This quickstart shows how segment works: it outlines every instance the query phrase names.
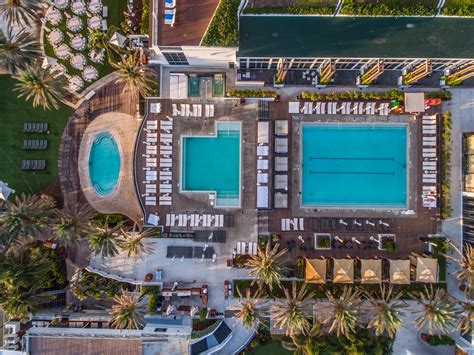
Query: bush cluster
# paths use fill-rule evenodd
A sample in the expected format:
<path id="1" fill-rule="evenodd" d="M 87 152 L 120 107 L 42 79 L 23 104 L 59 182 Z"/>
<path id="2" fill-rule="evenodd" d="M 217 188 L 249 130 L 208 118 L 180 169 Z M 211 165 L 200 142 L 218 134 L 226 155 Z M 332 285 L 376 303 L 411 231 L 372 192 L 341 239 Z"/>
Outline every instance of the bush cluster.
<path id="1" fill-rule="evenodd" d="M 272 98 L 276 96 L 276 92 L 268 90 L 258 89 L 231 89 L 227 90 L 227 96 L 231 97 L 252 98 Z"/>
<path id="2" fill-rule="evenodd" d="M 140 33 L 143 35 L 148 35 L 149 33 L 149 7 L 148 2 L 144 1 L 142 7 L 142 12 L 140 28 Z"/>
<path id="3" fill-rule="evenodd" d="M 451 113 L 447 112 L 441 116 L 442 118 L 441 145 L 441 166 L 440 183 L 441 189 L 440 193 L 441 199 L 441 208 L 440 215 L 441 219 L 445 219 L 450 218 L 451 214 L 450 188 L 451 168 Z"/>
<path id="4" fill-rule="evenodd" d="M 342 14 L 362 16 L 434 16 L 436 13 L 436 6 L 431 6 L 420 4 L 402 4 L 392 1 L 382 1 L 376 4 L 377 3 L 360 2 L 356 0 L 345 0 L 341 10 Z"/>

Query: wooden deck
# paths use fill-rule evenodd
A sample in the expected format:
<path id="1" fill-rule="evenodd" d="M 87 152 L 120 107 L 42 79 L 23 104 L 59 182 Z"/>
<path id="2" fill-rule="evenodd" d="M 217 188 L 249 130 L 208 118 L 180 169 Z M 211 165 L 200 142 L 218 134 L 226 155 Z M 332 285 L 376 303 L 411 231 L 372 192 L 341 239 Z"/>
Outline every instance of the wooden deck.
<path id="1" fill-rule="evenodd" d="M 293 163 L 293 158 L 290 149 L 288 155 L 289 163 L 288 191 L 289 197 L 288 208 L 282 209 L 275 209 L 268 211 L 259 211 L 259 215 L 268 215 L 269 231 L 279 234 L 281 238 L 281 247 L 291 246 L 290 255 L 293 259 L 300 256 L 316 257 L 321 256 L 347 257 L 345 256 L 369 258 L 374 257 L 406 258 L 411 252 L 424 253 L 427 249 L 427 244 L 421 241 L 419 237 L 425 237 L 429 234 L 437 234 L 437 209 L 428 209 L 423 207 L 421 198 L 422 182 L 422 172 L 420 167 L 416 168 L 416 191 L 409 191 L 410 194 L 416 194 L 416 204 L 414 208 L 417 215 L 411 216 L 390 215 L 380 210 L 339 210 L 301 209 L 297 207 L 290 197 L 299 195 L 299 185 L 295 186 Z M 389 253 L 376 248 L 363 250 L 356 245 L 351 249 L 342 248 L 325 251 L 314 250 L 314 236 L 316 232 L 331 233 L 332 237 L 338 236 L 345 241 L 355 237 L 360 241 L 369 241 L 371 236 L 377 237 L 377 233 L 395 234 L 398 250 L 394 253 Z M 389 227 L 382 232 L 374 230 L 360 230 L 348 231 L 344 225 L 332 230 L 310 229 L 309 218 L 334 218 L 338 220 L 343 217 L 346 222 L 357 217 L 357 222 L 363 222 L 368 219 L 373 221 L 381 218 L 390 219 Z M 270 105 L 269 114 L 270 120 L 289 119 L 289 148 L 296 144 L 293 140 L 291 116 L 288 112 L 288 102 L 275 102 Z M 281 231 L 281 218 L 304 217 L 304 231 Z M 422 147 L 419 143 L 416 150 L 417 156 L 415 162 L 421 161 Z M 421 119 L 416 124 L 417 134 L 421 137 Z M 298 240 L 298 236 L 303 236 L 306 248 L 299 248 L 304 245 Z"/>
<path id="2" fill-rule="evenodd" d="M 176 3 L 176 18 L 174 26 L 164 24 L 164 15 L 165 11 L 164 0 L 156 0 L 158 3 L 158 20 L 151 22 L 153 26 L 157 26 L 158 45 L 163 46 L 176 46 L 180 45 L 195 46 L 199 45 L 203 37 L 217 7 L 220 0 L 204 0 L 200 1 L 192 0 L 178 0 Z M 156 43 L 155 39 L 152 39 L 151 43 Z M 152 15 L 150 10 L 150 17 Z"/>

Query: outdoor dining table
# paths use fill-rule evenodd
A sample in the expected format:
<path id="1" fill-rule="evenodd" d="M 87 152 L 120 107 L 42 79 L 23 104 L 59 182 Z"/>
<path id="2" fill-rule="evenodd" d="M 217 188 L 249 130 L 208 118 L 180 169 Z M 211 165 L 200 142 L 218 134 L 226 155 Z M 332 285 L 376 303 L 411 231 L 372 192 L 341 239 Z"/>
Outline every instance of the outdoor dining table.
<path id="1" fill-rule="evenodd" d="M 53 8 L 48 12 L 47 17 L 47 19 L 50 23 L 55 24 L 59 24 L 62 18 L 62 16 L 59 10 L 55 8 Z"/>
<path id="2" fill-rule="evenodd" d="M 90 12 L 97 14 L 102 10 L 102 2 L 99 0 L 91 0 L 88 6 Z"/>
<path id="3" fill-rule="evenodd" d="M 48 39 L 51 44 L 58 44 L 62 42 L 63 38 L 63 34 L 59 29 L 55 28 L 48 34 Z"/>
<path id="4" fill-rule="evenodd" d="M 91 66 L 89 66 L 85 68 L 83 74 L 83 78 L 88 81 L 90 81 L 95 79 L 98 77 L 98 73 L 97 69 Z"/>
<path id="5" fill-rule="evenodd" d="M 79 69 L 83 69 L 84 66 L 86 62 L 85 57 L 81 54 L 75 54 L 71 59 L 71 64 L 74 68 Z"/>
<path id="6" fill-rule="evenodd" d="M 64 59 L 68 57 L 70 55 L 70 51 L 68 46 L 64 44 L 62 44 L 55 48 L 55 52 L 56 56 L 60 59 Z"/>
<path id="7" fill-rule="evenodd" d="M 57 8 L 61 9 L 65 9 L 68 5 L 69 1 L 67 0 L 55 0 L 54 2 L 54 6 Z"/>
<path id="8" fill-rule="evenodd" d="M 88 24 L 90 28 L 95 29 L 99 29 L 101 26 L 102 21 L 100 17 L 98 16 L 93 16 L 88 20 Z"/>
<path id="9" fill-rule="evenodd" d="M 76 36 L 72 38 L 71 42 L 71 46 L 75 49 L 77 50 L 81 50 L 85 48 L 86 42 L 86 40 L 84 36 L 80 35 L 76 35 Z"/>
<path id="10" fill-rule="evenodd" d="M 84 2 L 80 1 L 75 1 L 77 2 L 72 3 L 72 12 L 78 15 L 79 15 L 83 14 L 86 10 L 86 6 Z"/>
<path id="11" fill-rule="evenodd" d="M 72 90 L 77 92 L 78 91 L 83 87 L 83 80 L 78 76 L 72 76 L 69 81 L 69 86 Z"/>
<path id="12" fill-rule="evenodd" d="M 67 26 L 71 31 L 75 32 L 79 31 L 82 27 L 82 22 L 80 18 L 76 16 L 74 16 L 67 21 Z"/>

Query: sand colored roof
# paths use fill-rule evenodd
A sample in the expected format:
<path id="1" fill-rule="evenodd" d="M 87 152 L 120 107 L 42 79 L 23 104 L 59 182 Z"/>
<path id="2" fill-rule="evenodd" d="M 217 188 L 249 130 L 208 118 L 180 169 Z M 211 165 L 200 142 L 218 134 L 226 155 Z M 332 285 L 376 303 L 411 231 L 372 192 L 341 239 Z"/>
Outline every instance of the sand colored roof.
<path id="1" fill-rule="evenodd" d="M 407 112 L 414 113 L 425 112 L 424 97 L 424 93 L 405 93 L 404 97 L 405 99 L 405 111 Z"/>
<path id="2" fill-rule="evenodd" d="M 373 259 L 361 259 L 361 282 L 365 284 L 376 284 L 381 283 L 382 277 L 382 261 Z"/>
<path id="3" fill-rule="evenodd" d="M 326 260 L 316 259 L 306 259 L 305 276 L 305 283 L 315 283 L 317 284 L 326 283 L 326 266 L 327 268 Z"/>
<path id="4" fill-rule="evenodd" d="M 410 284 L 410 260 L 390 260 L 390 282 L 396 284 Z"/>
<path id="5" fill-rule="evenodd" d="M 437 283 L 438 268 L 438 264 L 437 259 L 433 258 L 426 258 L 418 257 L 417 260 L 416 277 L 416 281 L 418 282 L 433 283 Z"/>
<path id="6" fill-rule="evenodd" d="M 354 259 L 334 259 L 334 266 L 333 283 L 353 283 L 354 279 Z"/>

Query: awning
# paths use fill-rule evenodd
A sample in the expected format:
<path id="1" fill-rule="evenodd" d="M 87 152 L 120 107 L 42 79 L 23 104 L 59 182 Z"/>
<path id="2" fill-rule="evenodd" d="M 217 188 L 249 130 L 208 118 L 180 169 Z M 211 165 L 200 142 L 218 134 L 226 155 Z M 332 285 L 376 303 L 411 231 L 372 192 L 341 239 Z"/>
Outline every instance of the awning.
<path id="1" fill-rule="evenodd" d="M 425 112 L 424 97 L 424 93 L 405 93 L 404 97 L 405 99 L 405 112 L 414 113 L 416 113 Z"/>
<path id="2" fill-rule="evenodd" d="M 354 259 L 334 259 L 334 266 L 333 283 L 353 283 L 354 279 Z"/>
<path id="3" fill-rule="evenodd" d="M 309 259 L 305 258 L 306 262 L 305 273 L 305 283 L 312 283 L 319 284 L 326 283 L 326 260 L 316 259 Z"/>
<path id="4" fill-rule="evenodd" d="M 427 258 L 417 257 L 416 278 L 416 282 L 432 283 L 437 283 L 438 268 L 438 264 L 437 259 L 433 258 Z"/>
<path id="5" fill-rule="evenodd" d="M 390 282 L 394 284 L 410 284 L 410 260 L 390 260 Z"/>
<path id="6" fill-rule="evenodd" d="M 380 260 L 368 259 L 370 260 L 361 259 L 361 283 L 368 284 L 377 284 L 381 283 L 382 277 L 382 261 Z"/>

